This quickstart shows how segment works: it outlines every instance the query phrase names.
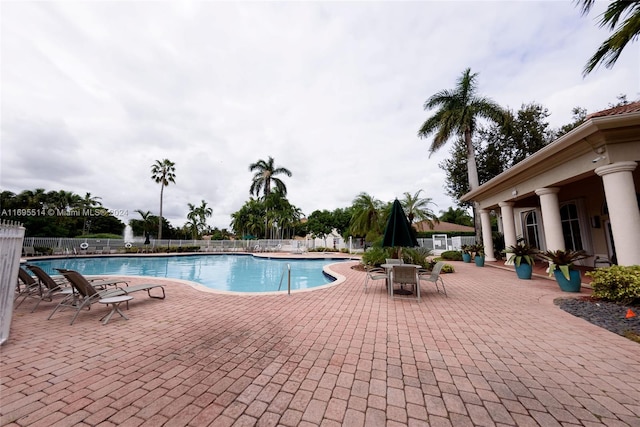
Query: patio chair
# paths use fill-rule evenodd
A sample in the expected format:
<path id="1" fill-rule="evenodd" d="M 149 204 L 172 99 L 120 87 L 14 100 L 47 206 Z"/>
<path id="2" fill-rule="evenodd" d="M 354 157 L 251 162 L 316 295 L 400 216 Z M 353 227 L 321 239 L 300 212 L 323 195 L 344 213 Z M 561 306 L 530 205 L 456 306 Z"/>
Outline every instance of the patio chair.
<path id="1" fill-rule="evenodd" d="M 83 280 L 87 282 L 97 290 L 107 290 L 106 285 L 115 285 L 116 289 L 112 291 L 119 291 L 118 295 L 128 295 L 134 292 L 143 291 L 147 291 L 148 297 L 156 299 L 165 299 L 166 295 L 164 287 L 164 284 L 151 283 L 141 284 L 130 286 L 128 285 L 128 281 L 120 279 L 108 279 L 102 280 L 89 278 L 74 270 L 58 269 L 66 278 L 65 272 L 69 272 L 73 273 Z M 158 288 L 161 291 L 161 295 L 152 295 L 150 290 Z M 118 287 L 117 284 L 124 284 L 125 286 Z"/>
<path id="2" fill-rule="evenodd" d="M 26 246 L 24 247 L 23 248 L 23 256 L 33 256 L 40 255 L 40 253 L 35 251 L 35 248 L 32 246 Z"/>
<path id="3" fill-rule="evenodd" d="M 120 279 L 110 279 L 102 280 L 92 279 L 84 276 L 80 273 L 74 270 L 56 269 L 64 275 L 64 272 L 70 272 L 74 273 L 86 281 L 92 286 L 98 290 L 106 289 L 104 285 L 110 285 L 125 284 L 125 286 L 121 287 L 116 286 L 116 290 L 121 291 L 121 294 L 127 295 L 134 292 L 143 291 L 147 291 L 149 297 L 156 299 L 165 299 L 166 296 L 163 284 L 151 284 L 151 283 L 129 286 L 127 281 Z M 156 288 L 159 288 L 163 294 L 155 296 L 151 294 L 151 290 Z"/>
<path id="4" fill-rule="evenodd" d="M 82 309 L 86 308 L 90 309 L 92 303 L 99 301 L 100 299 L 115 296 L 124 295 L 124 293 L 120 288 L 104 290 L 98 290 L 85 278 L 78 273 L 72 270 L 58 269 L 61 273 L 72 285 L 74 292 L 71 296 L 62 300 L 54 309 L 46 319 L 50 319 L 58 309 L 71 308 L 76 311 L 71 320 L 70 325 L 72 325 Z"/>
<path id="5" fill-rule="evenodd" d="M 18 278 L 16 289 L 16 293 L 14 301 L 18 301 L 21 297 L 23 299 L 14 307 L 16 308 L 29 297 L 37 297 L 40 292 L 40 286 L 37 280 L 33 277 L 25 270 L 21 267 L 19 267 Z"/>
<path id="6" fill-rule="evenodd" d="M 388 276 L 386 271 L 384 268 L 376 267 L 365 265 L 365 269 L 366 273 L 364 284 L 365 294 L 367 291 L 367 287 L 369 279 L 373 281 L 380 280 L 384 280 L 386 285 L 388 280 Z"/>
<path id="7" fill-rule="evenodd" d="M 399 264 L 393 266 L 391 273 L 390 291 L 392 300 L 396 294 L 393 288 L 395 283 L 401 284 L 404 291 L 405 292 L 399 291 L 397 295 L 407 294 L 408 291 L 404 290 L 404 285 L 413 285 L 414 290 L 418 303 L 420 300 L 420 290 L 418 272 L 418 268 L 415 266 L 407 266 Z M 413 292 L 409 292 L 408 294 L 413 294 Z"/>
<path id="8" fill-rule="evenodd" d="M 402 259 L 397 259 L 394 258 L 390 259 L 386 259 L 385 262 L 387 264 L 404 264 L 404 260 Z"/>
<path id="9" fill-rule="evenodd" d="M 438 293 L 440 293 L 438 282 L 442 285 L 444 295 L 448 296 L 446 291 L 444 282 L 440 274 L 441 270 L 445 263 L 441 261 L 436 263 L 431 271 L 425 270 L 420 270 L 418 275 L 420 281 L 431 282 L 435 284 Z"/>
<path id="10" fill-rule="evenodd" d="M 117 289 L 119 284 L 129 285 L 127 280 L 121 279 L 106 279 L 91 277 L 81 276 L 86 280 L 95 288 L 98 290 L 106 290 L 108 286 L 113 286 Z M 59 268 L 55 269 L 60 272 L 64 277 L 64 271 L 74 271 L 72 270 L 63 269 Z"/>
<path id="11" fill-rule="evenodd" d="M 51 302 L 56 294 L 62 294 L 69 295 L 71 291 L 70 287 L 65 291 L 64 283 L 53 278 L 38 266 L 30 264 L 26 266 L 36 277 L 38 282 L 38 294 L 33 296 L 38 297 L 38 301 L 31 311 L 33 313 L 43 300 L 46 301 Z"/>

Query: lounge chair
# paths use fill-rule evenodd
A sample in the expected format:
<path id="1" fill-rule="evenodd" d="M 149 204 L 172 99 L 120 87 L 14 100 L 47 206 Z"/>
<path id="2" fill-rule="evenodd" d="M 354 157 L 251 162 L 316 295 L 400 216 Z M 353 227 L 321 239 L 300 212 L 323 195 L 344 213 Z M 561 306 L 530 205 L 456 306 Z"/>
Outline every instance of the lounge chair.
<path id="1" fill-rule="evenodd" d="M 89 278 L 74 270 L 56 269 L 64 275 L 64 272 L 71 272 L 76 274 L 91 284 L 94 288 L 101 289 L 105 289 L 105 285 L 110 285 L 125 284 L 125 286 L 115 287 L 124 294 L 127 295 L 134 292 L 146 290 L 150 298 L 161 299 L 165 299 L 166 296 L 163 284 L 142 284 L 131 286 L 129 286 L 127 281 L 120 279 L 110 279 L 102 280 Z M 163 295 L 153 296 L 150 291 L 155 288 L 159 288 L 162 292 Z"/>
<path id="2" fill-rule="evenodd" d="M 40 290 L 40 286 L 37 280 L 21 267 L 19 267 L 18 280 L 16 289 L 16 293 L 14 301 L 18 301 L 21 297 L 23 299 L 15 306 L 16 308 L 25 300 L 30 297 L 38 297 Z"/>
<path id="3" fill-rule="evenodd" d="M 38 298 L 38 302 L 33 308 L 31 312 L 34 312 L 42 300 L 51 302 L 56 294 L 62 294 L 69 295 L 72 291 L 70 287 L 65 289 L 64 282 L 56 280 L 39 267 L 35 265 L 27 265 L 26 267 L 36 276 L 38 283 L 38 290 L 37 294 L 33 296 Z"/>
<path id="4" fill-rule="evenodd" d="M 91 283 L 92 286 L 98 290 L 106 290 L 108 286 L 113 286 L 117 289 L 119 284 L 128 285 L 128 281 L 121 279 L 105 279 L 81 276 L 86 280 Z M 65 271 L 74 271 L 72 270 L 62 269 L 56 268 L 63 276 Z"/>
<path id="5" fill-rule="evenodd" d="M 147 291 L 149 297 L 157 299 L 165 299 L 165 294 L 164 285 L 160 284 L 144 284 L 132 286 L 127 286 L 111 289 L 100 290 L 95 287 L 94 282 L 90 282 L 88 279 L 78 272 L 73 270 L 58 269 L 63 275 L 72 285 L 77 292 L 76 298 L 61 302 L 48 317 L 50 319 L 59 308 L 67 307 L 74 308 L 76 312 L 72 319 L 70 324 L 73 324 L 80 311 L 86 307 L 90 309 L 91 304 L 105 298 L 130 294 L 139 291 Z M 162 292 L 162 296 L 155 296 L 151 294 L 151 289 L 160 288 Z M 121 281 L 118 283 L 127 283 Z"/>
<path id="6" fill-rule="evenodd" d="M 419 270 L 419 280 L 423 281 L 435 283 L 438 294 L 440 291 L 438 284 L 439 281 L 442 286 L 444 295 L 447 296 L 446 290 L 443 279 L 440 275 L 441 270 L 445 263 L 441 261 L 436 263 L 431 271 L 423 270 Z"/>
<path id="7" fill-rule="evenodd" d="M 40 255 L 40 253 L 35 251 L 35 248 L 32 246 L 26 246 L 24 247 L 23 248 L 23 256 L 33 256 Z"/>
<path id="8" fill-rule="evenodd" d="M 48 316 L 49 320 L 58 309 L 71 308 L 76 311 L 69 324 L 72 325 L 82 309 L 86 308 L 90 309 L 92 303 L 99 301 L 100 299 L 114 296 L 125 295 L 120 288 L 101 290 L 96 289 L 89 281 L 77 272 L 70 270 L 58 269 L 71 284 L 74 290 L 73 294 L 61 301 Z"/>

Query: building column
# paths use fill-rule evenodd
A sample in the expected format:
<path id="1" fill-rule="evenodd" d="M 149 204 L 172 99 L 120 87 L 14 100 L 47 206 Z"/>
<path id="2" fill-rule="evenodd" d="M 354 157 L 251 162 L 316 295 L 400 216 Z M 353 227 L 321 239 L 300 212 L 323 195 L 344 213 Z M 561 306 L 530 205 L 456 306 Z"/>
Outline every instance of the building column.
<path id="1" fill-rule="evenodd" d="M 611 229 L 616 249 L 617 261 L 619 265 L 628 266 L 640 264 L 640 212 L 638 206 L 633 176 L 633 172 L 638 165 L 634 160 L 615 163 L 597 168 L 595 172 L 602 177 L 606 201 L 608 206 Z"/>
<path id="2" fill-rule="evenodd" d="M 546 242 L 547 250 L 566 250 L 565 246 L 562 228 L 558 196 L 559 188 L 555 187 L 536 189 L 535 193 L 539 196 L 541 205 L 541 210 L 544 229 L 544 234 Z"/>
<path id="3" fill-rule="evenodd" d="M 482 230 L 483 243 L 486 261 L 496 261 L 494 254 L 494 249 L 492 236 L 491 223 L 489 211 L 482 209 L 480 211 Z"/>
<path id="4" fill-rule="evenodd" d="M 499 205 L 501 209 L 502 222 L 503 232 L 505 243 L 505 247 L 514 246 L 517 244 L 517 240 L 515 227 L 515 223 L 513 211 L 514 202 L 500 202 Z"/>

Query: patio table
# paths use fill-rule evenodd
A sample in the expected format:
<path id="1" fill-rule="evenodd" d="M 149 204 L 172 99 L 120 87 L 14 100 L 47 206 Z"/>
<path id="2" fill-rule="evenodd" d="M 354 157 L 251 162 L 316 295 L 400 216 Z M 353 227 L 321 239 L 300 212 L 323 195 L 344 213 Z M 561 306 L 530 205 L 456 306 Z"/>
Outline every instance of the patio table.
<path id="1" fill-rule="evenodd" d="M 112 308 L 110 312 L 102 318 L 100 319 L 105 326 L 108 323 L 114 313 L 118 312 L 117 313 L 126 320 L 129 320 L 119 308 L 119 305 L 123 302 L 127 302 L 133 299 L 133 297 L 126 295 L 119 296 L 104 298 L 99 300 L 99 303 L 108 305 L 107 307 L 111 304 Z"/>

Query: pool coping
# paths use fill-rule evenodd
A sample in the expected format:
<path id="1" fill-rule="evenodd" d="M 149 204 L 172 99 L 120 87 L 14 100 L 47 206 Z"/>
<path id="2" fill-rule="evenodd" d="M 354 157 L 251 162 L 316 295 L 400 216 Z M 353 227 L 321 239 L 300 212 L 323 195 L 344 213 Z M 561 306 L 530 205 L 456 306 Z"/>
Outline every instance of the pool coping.
<path id="1" fill-rule="evenodd" d="M 306 257 L 302 256 L 296 257 L 274 256 L 273 253 L 257 254 L 220 253 L 211 255 L 252 255 L 256 258 L 286 260 L 286 259 L 297 260 L 320 260 L 324 259 L 333 260 L 343 260 L 341 261 L 323 266 L 323 273 L 333 277 L 335 280 L 329 283 L 310 288 L 275 291 L 257 292 L 242 292 L 213 289 L 199 283 L 183 279 L 163 277 L 147 276 L 116 275 L 112 274 L 102 275 L 90 275 L 90 277 L 98 277 L 102 276 L 114 277 L 133 280 L 144 279 L 175 282 L 185 284 L 201 292 L 211 293 L 224 295 L 245 296 L 259 296 L 278 295 L 298 293 L 314 291 L 329 288 L 344 283 L 346 277 L 329 268 L 333 265 L 344 263 L 350 261 L 354 262 L 359 261 L 359 258 L 347 257 Z M 27 260 L 21 259 L 21 265 L 30 261 L 44 261 L 54 259 L 72 259 L 80 257 L 78 256 L 69 257 L 67 256 L 49 256 L 45 257 L 32 257 Z M 80 256 L 83 258 L 99 258 L 119 256 L 131 256 L 131 254 L 105 254 L 96 256 Z M 134 256 L 144 255 L 163 256 L 174 256 L 165 254 L 133 254 Z M 178 255 L 205 255 L 198 253 L 182 253 Z"/>

